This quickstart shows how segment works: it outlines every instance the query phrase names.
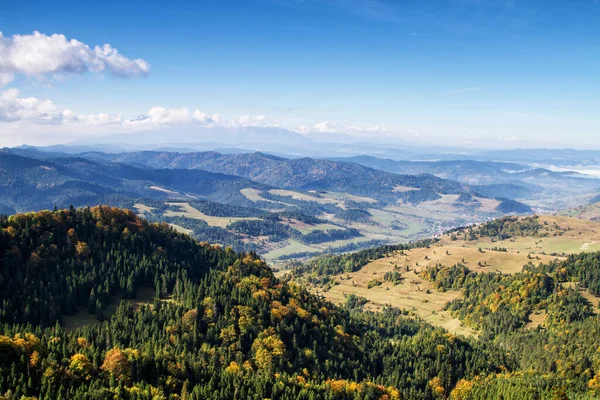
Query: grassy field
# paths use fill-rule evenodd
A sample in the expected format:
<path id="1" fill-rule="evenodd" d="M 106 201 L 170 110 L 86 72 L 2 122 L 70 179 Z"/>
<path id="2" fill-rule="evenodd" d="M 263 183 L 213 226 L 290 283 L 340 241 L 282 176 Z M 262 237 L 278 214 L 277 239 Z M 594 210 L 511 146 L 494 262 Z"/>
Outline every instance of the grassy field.
<path id="1" fill-rule="evenodd" d="M 357 229 L 364 235 L 373 239 L 387 240 L 397 243 L 404 242 L 422 237 L 428 235 L 424 232 L 426 224 L 423 218 L 417 217 L 410 215 L 402 215 L 396 211 L 376 209 L 368 209 L 372 216 L 368 222 L 352 222 L 344 221 L 336 217 L 332 214 L 323 214 L 320 217 L 338 225 L 343 225 Z M 405 226 L 403 229 L 394 229 L 393 225 Z"/>
<path id="2" fill-rule="evenodd" d="M 169 210 L 165 211 L 164 215 L 168 217 L 170 216 L 175 217 L 179 216 L 184 217 L 197 219 L 204 220 L 208 225 L 213 226 L 224 228 L 228 225 L 234 222 L 242 220 L 257 220 L 260 218 L 246 218 L 216 217 L 207 215 L 196 209 L 187 203 L 167 203 L 167 204 L 179 206 L 181 211 L 177 211 Z"/>
<path id="3" fill-rule="evenodd" d="M 268 191 L 269 193 L 280 196 L 289 197 L 296 200 L 307 201 L 313 201 L 322 204 L 338 204 L 338 202 L 332 199 L 328 198 L 321 197 L 317 197 L 302 193 L 289 190 L 273 189 Z"/>
<path id="4" fill-rule="evenodd" d="M 339 275 L 334 278 L 339 282 L 326 292 L 313 287 L 312 290 L 321 294 L 327 299 L 338 304 L 344 303 L 346 295 L 353 294 L 367 298 L 369 302 L 364 308 L 376 311 L 380 310 L 386 305 L 408 310 L 433 324 L 442 326 L 454 333 L 462 335 L 475 335 L 472 330 L 443 310 L 446 303 L 451 300 L 459 297 L 459 292 L 437 292 L 430 283 L 417 276 L 414 271 L 402 273 L 405 278 L 401 283 L 396 285 L 386 282 L 379 286 L 368 288 L 368 282 L 374 279 L 383 280 L 383 276 L 386 272 L 394 270 L 394 260 L 387 258 L 372 262 L 357 272 Z"/>
<path id="5" fill-rule="evenodd" d="M 565 216 L 588 220 L 596 221 L 600 220 L 600 203 L 592 203 L 594 204 L 589 204 L 572 209 L 561 212 L 560 215 Z"/>
<path id="6" fill-rule="evenodd" d="M 321 193 L 319 197 L 307 194 L 289 190 L 272 189 L 268 192 L 275 195 L 290 197 L 296 200 L 307 201 L 313 201 L 322 204 L 333 204 L 343 209 L 347 209 L 345 201 L 351 201 L 367 203 L 377 203 L 377 200 L 369 197 L 365 197 L 339 192 L 327 192 Z M 251 200 L 257 197 L 255 193 L 249 193 L 245 196 Z"/>
<path id="7" fill-rule="evenodd" d="M 357 202 L 373 203 L 377 203 L 377 200 L 373 198 L 354 195 L 348 193 L 336 192 L 327 192 L 321 195 L 328 199 L 336 200 L 340 201 L 349 200 Z"/>
<path id="8" fill-rule="evenodd" d="M 582 296 L 583 297 L 592 305 L 594 310 L 597 314 L 598 309 L 600 306 L 600 297 L 597 297 L 593 295 L 588 291 L 584 289 L 580 289 L 579 291 Z M 573 288 L 577 286 L 577 282 L 568 282 L 563 284 L 564 287 L 568 287 Z"/>
<path id="9" fill-rule="evenodd" d="M 459 291 L 437 292 L 430 283 L 419 277 L 418 273 L 424 268 L 438 264 L 449 266 L 462 262 L 472 271 L 478 273 L 490 272 L 515 273 L 521 271 L 523 266 L 529 263 L 546 263 L 563 257 L 548 255 L 552 253 L 576 253 L 584 251 L 600 251 L 600 223 L 562 216 L 541 216 L 538 221 L 544 226 L 541 230 L 549 233 L 548 237 L 517 237 L 494 243 L 490 238 L 483 238 L 472 241 L 452 240 L 448 234 L 428 248 L 417 248 L 403 252 L 397 252 L 392 256 L 373 261 L 357 272 L 337 275 L 332 278 L 338 283 L 327 290 L 312 286 L 311 290 L 325 296 L 328 300 L 340 304 L 344 303 L 347 295 L 352 294 L 366 298 L 368 302 L 365 308 L 377 311 L 387 304 L 408 310 L 435 325 L 441 326 L 454 333 L 465 335 L 474 335 L 473 331 L 443 310 L 446 303 L 461 296 Z M 384 274 L 397 268 L 404 278 L 398 285 L 383 281 Z M 544 312 L 531 314 L 529 327 L 534 328 L 542 324 L 546 316 Z M 584 290 L 581 294 L 597 308 L 600 304 L 600 300 Z M 492 247 L 503 247 L 508 251 L 493 251 Z M 375 280 L 382 284 L 373 286 Z"/>
<path id="10" fill-rule="evenodd" d="M 294 253 L 303 252 L 311 252 L 320 251 L 320 249 L 316 247 L 306 245 L 298 241 L 293 239 L 289 239 L 286 245 L 282 247 L 276 248 L 263 255 L 266 260 L 273 260 L 281 256 Z"/>
<path id="11" fill-rule="evenodd" d="M 140 214 L 149 213 L 154 213 L 152 212 L 156 209 L 154 208 L 143 204 L 137 203 L 132 207 Z"/>
<path id="12" fill-rule="evenodd" d="M 546 255 L 535 255 L 528 258 L 529 253 L 516 251 L 502 252 L 487 250 L 481 250 L 476 246 L 467 247 L 460 244 L 442 244 L 433 245 L 429 248 L 418 248 L 403 252 L 396 252 L 393 256 L 374 261 L 356 272 L 334 276 L 339 283 L 327 291 L 313 287 L 312 290 L 321 293 L 330 301 L 341 304 L 345 301 L 345 296 L 349 294 L 365 297 L 368 301 L 366 308 L 377 311 L 387 304 L 412 311 L 416 315 L 455 334 L 474 335 L 475 333 L 443 309 L 446 303 L 460 297 L 460 291 L 437 292 L 430 283 L 417 275 L 424 268 L 438 264 L 449 266 L 462 262 L 474 272 L 490 272 L 515 273 L 521 270 L 524 265 L 531 261 L 535 263 L 552 261 L 557 258 Z M 400 270 L 404 279 L 397 285 L 383 281 L 383 275 L 387 272 L 393 271 L 397 266 Z M 368 288 L 369 281 L 380 280 L 381 285 Z M 404 271 L 407 265 L 411 271 Z"/>
<path id="13" fill-rule="evenodd" d="M 502 252 L 490 250 L 484 250 L 485 246 L 482 245 L 482 250 L 477 246 L 467 247 L 463 247 L 459 245 L 436 244 L 428 248 L 416 248 L 405 252 L 405 255 L 396 255 L 390 258 L 390 262 L 396 263 L 400 266 L 404 266 L 408 265 L 411 269 L 420 269 L 438 264 L 446 266 L 451 266 L 462 262 L 471 270 L 475 272 L 490 272 L 513 273 L 521 271 L 523 266 L 529 262 L 536 263 L 546 263 L 559 258 L 547 255 L 534 255 L 529 259 L 529 253 L 525 252 L 512 251 Z"/>
<path id="14" fill-rule="evenodd" d="M 153 190 L 159 191 L 164 193 L 167 194 L 168 198 L 171 199 L 182 199 L 180 198 L 194 199 L 195 197 L 178 192 L 168 189 L 163 188 L 156 186 L 150 186 L 149 188 Z"/>
<path id="15" fill-rule="evenodd" d="M 340 229 L 344 229 L 337 225 L 324 223 L 322 224 L 318 224 L 312 225 L 304 223 L 294 219 L 290 219 L 286 221 L 286 224 L 293 228 L 299 230 L 302 234 L 306 234 L 316 230 L 325 230 Z"/>
<path id="16" fill-rule="evenodd" d="M 395 223 L 400 223 L 404 222 L 402 217 L 400 218 L 395 214 L 391 212 L 377 209 L 367 209 L 371 215 L 371 220 L 376 223 L 383 225 L 389 225 Z"/>
<path id="17" fill-rule="evenodd" d="M 500 201 L 493 199 L 482 198 L 478 197 L 474 197 L 474 199 L 478 201 L 481 205 L 480 210 L 483 212 L 495 212 L 497 207 L 500 203 Z"/>
<path id="18" fill-rule="evenodd" d="M 176 224 L 172 224 L 168 224 L 177 231 L 184 234 L 191 235 L 193 232 L 193 230 L 187 229 Z"/>
<path id="19" fill-rule="evenodd" d="M 590 252 L 595 251 L 600 251 L 600 222 L 585 220 L 564 216 L 540 216 L 538 221 L 548 227 L 549 237 L 516 237 L 505 240 L 493 242 L 491 238 L 483 238 L 476 241 L 463 241 L 458 234 L 458 241 L 451 241 L 448 235 L 442 238 L 441 244 L 456 245 L 468 247 L 503 247 L 511 251 L 515 251 L 525 253 L 545 253 L 549 254 L 556 253 L 560 254 L 564 253 L 569 254 L 586 251 Z M 554 231 L 552 227 L 559 226 L 563 232 L 560 236 L 554 236 Z"/>
<path id="20" fill-rule="evenodd" d="M 436 220 L 442 222 L 448 222 L 456 220 L 456 215 L 439 209 L 430 203 L 428 208 L 420 205 L 418 207 L 410 204 L 398 204 L 396 205 L 386 207 L 385 210 L 400 214 L 406 216 L 417 217 L 423 219 Z"/>
<path id="21" fill-rule="evenodd" d="M 439 212 L 454 213 L 458 212 L 458 208 L 455 204 L 459 197 L 459 195 L 441 195 L 440 194 L 441 198 L 436 200 L 424 202 L 419 204 L 419 208 L 424 209 L 434 210 Z"/>
<path id="22" fill-rule="evenodd" d="M 286 203 L 284 202 L 276 201 L 264 198 L 261 195 L 261 191 L 257 189 L 250 188 L 240 189 L 240 193 L 245 196 L 249 200 L 254 202 L 263 201 L 282 205 L 282 210 L 287 206 L 292 206 L 294 205 Z M 270 211 L 274 211 L 276 210 L 272 210 Z"/>
<path id="23" fill-rule="evenodd" d="M 273 202 L 275 201 L 265 199 L 260 196 L 261 191 L 257 189 L 249 188 L 245 188 L 240 190 L 240 193 L 243 195 L 248 199 L 255 202 L 258 201 L 266 201 Z"/>
<path id="24" fill-rule="evenodd" d="M 113 296 L 104 311 L 104 316 L 107 320 L 115 313 L 117 308 L 122 301 L 135 308 L 141 305 L 148 305 L 152 304 L 155 294 L 154 289 L 143 287 L 136 290 L 136 299 L 123 299 L 119 296 Z M 63 326 L 66 331 L 70 332 L 82 327 L 89 325 L 100 324 L 101 322 L 97 320 L 95 314 L 89 314 L 87 307 L 77 307 L 77 314 L 63 317 Z"/>

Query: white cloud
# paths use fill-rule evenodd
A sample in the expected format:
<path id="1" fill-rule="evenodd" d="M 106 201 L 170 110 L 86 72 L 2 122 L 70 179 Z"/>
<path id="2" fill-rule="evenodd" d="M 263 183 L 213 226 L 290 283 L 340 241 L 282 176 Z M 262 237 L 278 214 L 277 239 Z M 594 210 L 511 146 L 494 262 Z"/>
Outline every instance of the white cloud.
<path id="1" fill-rule="evenodd" d="M 268 118 L 263 115 L 258 115 L 254 116 L 247 114 L 232 120 L 224 121 L 224 126 L 235 128 L 238 127 L 279 127 L 279 121 Z"/>
<path id="2" fill-rule="evenodd" d="M 235 118 L 224 119 L 218 114 L 208 114 L 199 110 L 184 108 L 168 108 L 160 106 L 154 107 L 132 119 L 125 118 L 119 114 L 100 113 L 96 114 L 78 114 L 71 110 L 60 107 L 50 100 L 44 100 L 33 97 L 20 97 L 18 89 L 11 88 L 0 92 L 0 121 L 4 137 L 14 135 L 16 127 L 20 125 L 26 134 L 53 135 L 58 132 L 62 135 L 91 136 L 106 134 L 128 132 L 140 132 L 169 127 L 182 126 L 240 128 L 285 128 L 301 133 L 341 133 L 357 136 L 393 136 L 398 134 L 388 129 L 377 127 L 366 128 L 357 126 L 349 126 L 326 121 L 308 125 L 283 124 L 279 121 L 263 115 L 245 115 Z"/>
<path id="3" fill-rule="evenodd" d="M 126 125 L 134 127 L 142 127 L 166 125 L 209 125 L 218 121 L 219 117 L 218 115 L 208 115 L 198 110 L 190 110 L 186 108 L 174 109 L 169 109 L 158 106 L 150 109 L 145 115 L 141 114 L 136 118 L 125 122 Z"/>
<path id="4" fill-rule="evenodd" d="M 3 36 L 0 31 L 0 86 L 6 85 L 14 79 L 15 75 L 22 75 L 39 77 L 47 75 L 74 74 L 81 74 L 87 72 L 100 73 L 107 72 L 113 75 L 123 77 L 133 77 L 147 74 L 151 68 L 148 62 L 142 59 L 131 59 L 124 56 L 109 44 L 92 48 L 86 44 L 74 39 L 67 39 L 63 34 L 54 34 L 49 36 L 36 31 L 28 35 L 14 35 L 10 37 Z"/>
<path id="5" fill-rule="evenodd" d="M 509 142 L 513 142 L 520 141 L 521 139 L 520 137 L 514 136 L 500 136 L 493 138 L 495 137 L 490 136 L 490 139 L 494 139 L 500 141 Z"/>
<path id="6" fill-rule="evenodd" d="M 6 85 L 11 82 L 14 78 L 14 75 L 11 73 L 4 73 L 0 72 L 0 87 L 2 87 Z"/>
<path id="7" fill-rule="evenodd" d="M 118 125 L 122 124 L 123 120 L 121 116 L 117 114 L 96 114 L 80 115 L 76 114 L 70 110 L 60 108 L 50 100 L 41 100 L 34 97 L 23 98 L 19 96 L 19 90 L 12 88 L 0 93 L 0 121 L 5 122 L 27 122 L 35 124 L 76 125 L 99 126 Z"/>
<path id="8" fill-rule="evenodd" d="M 313 124 L 315 125 L 300 125 L 297 130 L 301 133 L 340 133 L 357 136 L 365 136 L 373 134 L 381 136 L 396 133 L 387 128 L 377 126 L 371 127 L 363 127 L 352 125 L 346 125 L 328 121 L 324 121 Z"/>
<path id="9" fill-rule="evenodd" d="M 50 100 L 42 100 L 32 97 L 26 98 L 20 97 L 17 89 L 11 88 L 0 92 L 0 122 L 10 123 L 23 122 L 35 124 L 53 124 L 73 127 L 106 128 L 110 131 L 139 131 L 171 126 L 214 126 L 237 127 L 260 126 L 271 126 L 265 117 L 261 115 L 257 116 L 246 115 L 239 118 L 225 121 L 217 114 L 210 115 L 199 110 L 192 110 L 185 108 L 170 109 L 159 106 L 153 107 L 146 112 L 133 119 L 125 119 L 119 114 L 109 114 L 105 113 L 93 114 L 78 114 L 68 109 L 63 109 L 59 107 Z"/>
<path id="10" fill-rule="evenodd" d="M 0 93 L 0 121 L 10 122 L 17 121 L 32 121 L 38 123 L 60 123 L 63 119 L 63 114 L 54 103 L 48 100 L 40 100 L 34 97 L 24 98 L 18 98 L 19 92 L 15 89 L 9 89 Z"/>

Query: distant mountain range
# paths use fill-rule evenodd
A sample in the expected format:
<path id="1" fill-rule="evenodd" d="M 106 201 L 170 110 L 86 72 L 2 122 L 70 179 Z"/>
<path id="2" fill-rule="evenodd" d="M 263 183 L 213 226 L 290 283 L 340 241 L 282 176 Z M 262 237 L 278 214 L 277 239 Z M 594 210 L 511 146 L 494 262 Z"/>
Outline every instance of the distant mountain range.
<path id="1" fill-rule="evenodd" d="M 7 213 L 73 205 L 78 206 L 102 203 L 118 203 L 125 198 L 147 198 L 168 199 L 172 190 L 182 194 L 191 193 L 190 198 L 195 196 L 225 202 L 249 203 L 239 190 L 246 188 L 268 189 L 268 187 L 241 177 L 199 170 L 158 169 L 140 168 L 121 163 L 107 162 L 100 163 L 82 157 L 64 156 L 48 157 L 48 154 L 42 154 L 40 159 L 13 154 L 9 151 L 1 151 L 0 156 L 0 205 L 2 212 Z"/>
<path id="2" fill-rule="evenodd" d="M 426 174 L 415 175 L 386 172 L 356 163 L 306 158 L 290 159 L 259 153 L 224 154 L 213 152 L 187 153 L 163 152 L 138 152 L 111 154 L 96 152 L 84 153 L 76 156 L 53 152 L 43 152 L 33 149 L 5 149 L 0 154 L 3 182 L 0 187 L 0 201 L 5 209 L 22 211 L 45 207 L 86 204 L 100 201 L 108 196 L 166 198 L 177 196 L 197 197 L 225 203 L 249 205 L 249 199 L 240 193 L 240 189 L 251 188 L 265 190 L 276 188 L 304 191 L 320 191 L 339 192 L 376 199 L 383 206 L 402 202 L 413 204 L 440 199 L 442 195 L 457 195 L 460 199 L 475 196 L 490 198 L 518 198 L 524 188 L 501 185 L 470 185 Z"/>
<path id="3" fill-rule="evenodd" d="M 363 166 L 356 163 L 307 158 L 289 159 L 260 153 L 224 154 L 213 152 L 191 153 L 156 152 L 137 152 L 112 155 L 100 154 L 88 154 L 82 156 L 141 166 L 156 168 L 200 169 L 213 172 L 218 171 L 247 178 L 264 184 L 286 189 L 338 191 L 363 196 L 369 196 L 385 202 L 392 202 L 403 200 L 414 203 L 439 198 L 439 194 L 459 194 L 470 191 L 468 187 L 453 181 L 438 178 L 430 174 L 413 175 L 390 173 Z"/>
<path id="4" fill-rule="evenodd" d="M 541 201 L 546 207 L 557 209 L 564 206 L 569 199 L 589 196 L 600 187 L 600 179 L 574 171 L 555 171 L 545 168 L 541 168 L 524 163 L 468 160 L 470 159 L 434 161 L 411 161 L 387 159 L 368 156 L 357 156 L 355 157 L 338 157 L 330 159 L 345 162 L 352 162 L 391 173 L 422 174 L 432 174 L 438 177 L 457 181 L 465 184 L 472 185 L 474 191 L 484 197 L 499 197 L 517 199 Z"/>
<path id="5" fill-rule="evenodd" d="M 514 182 L 520 179 L 533 177 L 538 178 L 544 178 L 549 177 L 558 179 L 563 178 L 584 178 L 585 176 L 574 171 L 555 172 L 544 168 L 534 168 L 528 165 L 511 162 L 479 161 L 471 160 L 420 161 L 407 161 L 377 158 L 372 156 L 358 156 L 343 158 L 338 157 L 331 160 L 347 162 L 352 162 L 393 173 L 419 174 L 426 173 L 460 181 L 466 181 L 477 175 L 480 177 L 478 181 L 471 184 L 480 184 L 484 179 L 488 183 L 505 183 Z"/>

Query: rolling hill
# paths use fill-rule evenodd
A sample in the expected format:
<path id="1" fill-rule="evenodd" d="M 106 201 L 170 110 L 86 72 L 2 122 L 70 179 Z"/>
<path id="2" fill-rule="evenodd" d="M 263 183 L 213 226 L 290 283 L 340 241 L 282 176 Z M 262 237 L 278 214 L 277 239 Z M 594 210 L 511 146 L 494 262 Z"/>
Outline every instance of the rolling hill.
<path id="1" fill-rule="evenodd" d="M 198 170 L 183 170 L 138 168 L 118 163 L 100 163 L 79 157 L 58 157 L 42 160 L 15 155 L 8 152 L 0 152 L 0 202 L 6 210 L 27 211 L 59 206 L 95 204 L 127 198 L 132 199 L 146 197 L 155 199 L 184 198 L 191 199 L 197 197 L 218 200 L 223 202 L 250 203 L 239 191 L 244 188 L 268 189 L 269 187 L 235 176 Z"/>
<path id="2" fill-rule="evenodd" d="M 454 180 L 475 187 L 475 192 L 485 197 L 518 199 L 545 208 L 556 210 L 575 206 L 586 202 L 590 198 L 600 185 L 600 181 L 592 176 L 582 174 L 575 171 L 555 171 L 532 164 L 524 154 L 517 152 L 522 155 L 522 159 L 514 158 L 515 162 L 465 159 L 435 161 L 437 155 L 431 155 L 433 161 L 409 161 L 380 158 L 369 156 L 359 156 L 343 158 L 333 158 L 333 160 L 344 162 L 352 162 L 391 173 L 420 174 L 431 174 L 441 178 Z M 463 157 L 474 157 L 471 155 L 463 155 Z"/>
<path id="3" fill-rule="evenodd" d="M 167 222 L 182 232 L 190 233 L 199 240 L 231 246 L 235 249 L 257 251 L 271 261 L 309 257 L 317 254 L 349 251 L 385 243 L 397 243 L 433 235 L 453 226 L 472 223 L 507 213 L 528 213 L 530 209 L 521 203 L 506 199 L 488 199 L 475 191 L 481 189 L 428 175 L 397 175 L 354 164 L 304 158 L 292 160 L 260 153 L 240 154 L 151 152 L 108 154 L 98 152 L 75 155 L 31 149 L 6 149 L 0 152 L 0 212 L 6 214 L 59 207 L 107 204 L 134 209 L 149 220 Z"/>
<path id="4" fill-rule="evenodd" d="M 415 204 L 440 198 L 440 194 L 461 194 L 471 191 L 468 185 L 436 177 L 430 174 L 415 174 L 398 171 L 391 173 L 367 167 L 356 163 L 307 158 L 289 159 L 260 153 L 222 154 L 214 152 L 192 153 L 157 152 L 137 152 L 111 155 L 90 154 L 85 157 L 108 157 L 113 161 L 135 165 L 143 165 L 155 168 L 174 168 L 201 169 L 214 172 L 218 171 L 247 178 L 265 184 L 285 189 L 338 191 L 363 196 L 373 197 L 385 203 L 391 203 L 400 200 Z M 486 193 L 485 195 L 493 198 L 502 196 Z"/>
<path id="5" fill-rule="evenodd" d="M 54 399 L 145 399 L 300 398 L 340 398 L 358 395 L 364 399 L 431 399 L 435 391 L 452 392 L 459 381 L 515 369 L 517 365 L 500 348 L 470 339 L 446 335 L 445 331 L 391 310 L 381 314 L 368 314 L 333 305 L 297 286 L 279 281 L 264 262 L 254 256 L 199 243 L 160 224 L 149 224 L 130 212 L 107 207 L 96 207 L 16 215 L 0 219 L 0 252 L 3 256 L 0 285 L 2 331 L 0 335 L 0 392 L 11 398 L 40 395 Z M 77 319 L 79 328 L 63 329 Z"/>
<path id="6" fill-rule="evenodd" d="M 302 398 L 329 399 L 341 398 L 434 400 L 443 398 L 477 400 L 506 396 L 511 399 L 552 398 L 563 392 L 567 398 L 596 399 L 600 367 L 597 363 L 598 333 L 597 303 L 600 292 L 599 252 L 561 257 L 515 252 L 519 241 L 549 240 L 579 234 L 569 225 L 573 219 L 508 218 L 452 232 L 440 240 L 392 246 L 321 259 L 297 271 L 302 276 L 327 268 L 334 274 L 313 278 L 329 284 L 314 295 L 298 284 L 276 278 L 266 264 L 256 256 L 197 242 L 163 224 L 152 224 L 128 211 L 105 206 L 22 214 L 0 218 L 0 251 L 3 267 L 0 271 L 0 327 L 0 391 L 8 398 L 43 395 L 47 398 L 200 399 L 250 397 L 292 399 Z M 514 248 L 482 247 L 499 239 L 516 242 Z M 576 368 L 583 362 L 587 366 L 584 374 Z M 521 271 L 517 264 L 528 261 Z M 451 236 L 465 234 L 464 240 Z M 451 333 L 428 322 L 450 329 Z"/>

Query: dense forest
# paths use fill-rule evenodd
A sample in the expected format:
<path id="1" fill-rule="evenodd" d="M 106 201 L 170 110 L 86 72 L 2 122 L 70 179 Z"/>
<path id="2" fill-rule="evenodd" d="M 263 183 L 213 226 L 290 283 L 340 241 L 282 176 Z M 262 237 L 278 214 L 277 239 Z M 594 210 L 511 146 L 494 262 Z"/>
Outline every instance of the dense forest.
<path id="1" fill-rule="evenodd" d="M 542 398 L 598 398 L 600 394 L 600 358 L 597 353 L 600 346 L 600 322 L 597 310 L 584 295 L 586 290 L 594 296 L 600 295 L 600 253 L 583 253 L 570 256 L 567 260 L 535 265 L 531 262 L 520 272 L 515 274 L 485 273 L 474 273 L 462 263 L 449 267 L 438 265 L 427 268 L 419 272 L 422 277 L 431 281 L 439 291 L 460 290 L 463 296 L 449 303 L 446 308 L 465 323 L 481 332 L 480 340 L 505 348 L 518 359 L 520 370 L 517 374 L 504 374 L 470 383 L 473 398 L 497 398 L 502 393 L 507 398 L 518 398 L 517 394 L 529 390 L 533 397 L 534 393 Z M 539 391 L 532 391 L 528 385 L 538 386 Z M 535 315 L 537 323 L 531 322 Z"/>
<path id="2" fill-rule="evenodd" d="M 390 309 L 380 314 L 364 313 L 335 307 L 296 285 L 279 282 L 265 264 L 252 253 L 241 253 L 197 242 L 163 224 L 149 224 L 128 211 L 105 207 L 14 215 L 0 220 L 0 248 L 2 252 L 0 363 L 0 391 L 5 398 L 70 399 L 265 399 L 355 398 L 360 399 L 433 399 L 450 394 L 460 380 L 514 369 L 514 360 L 499 348 L 483 346 L 475 341 L 455 337 Z M 144 286 L 155 290 L 154 301 L 134 307 L 122 304 L 111 317 L 103 314 L 104 308 L 115 296 L 132 297 Z M 94 313 L 102 322 L 67 331 L 60 326 L 62 320 L 79 313 Z"/>
<path id="3" fill-rule="evenodd" d="M 23 214 L 0 218 L 0 399 L 348 399 L 593 399 L 600 393 L 599 320 L 590 306 L 567 281 L 576 280 L 596 294 L 599 284 L 600 254 L 574 256 L 562 262 L 528 267 L 521 273 L 510 276 L 494 274 L 473 274 L 464 266 L 431 270 L 428 276 L 440 290 L 466 290 L 464 302 L 449 306 L 456 313 L 468 310 L 463 318 L 483 327 L 480 339 L 457 337 L 390 306 L 379 313 L 361 311 L 361 298 L 349 298 L 345 307 L 335 306 L 298 285 L 280 281 L 258 256 L 196 241 L 164 224 L 150 223 L 129 211 L 107 207 L 94 207 Z M 328 263 L 309 267 L 327 271 L 354 270 L 369 259 L 380 258 L 400 247 L 386 246 L 349 255 L 323 257 Z M 529 313 L 544 309 L 549 317 L 540 328 L 526 330 L 519 327 Z M 66 320 L 93 314 L 97 321 L 68 329 L 62 328 Z M 145 290 L 154 293 L 152 298 L 109 308 L 117 299 L 133 299 Z M 487 312 L 471 306 L 473 300 L 485 305 Z M 493 329 L 498 323 L 507 329 Z M 428 246 L 427 241 L 412 246 Z"/>

